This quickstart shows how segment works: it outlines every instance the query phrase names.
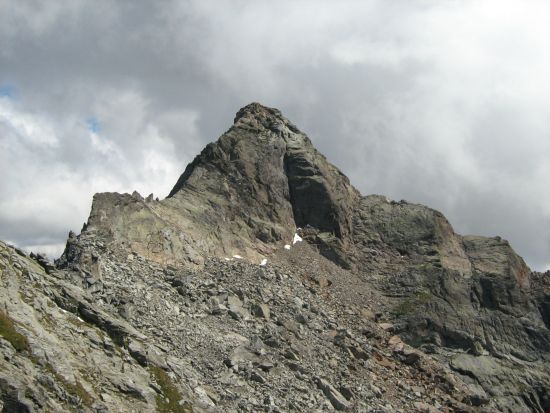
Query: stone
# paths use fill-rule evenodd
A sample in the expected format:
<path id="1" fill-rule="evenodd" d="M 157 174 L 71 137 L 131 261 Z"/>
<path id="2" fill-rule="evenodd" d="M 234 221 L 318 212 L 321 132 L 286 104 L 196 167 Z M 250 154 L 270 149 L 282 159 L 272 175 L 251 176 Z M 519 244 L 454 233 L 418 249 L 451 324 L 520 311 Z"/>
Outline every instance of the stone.
<path id="1" fill-rule="evenodd" d="M 274 368 L 274 364 L 272 362 L 266 361 L 262 361 L 258 366 L 259 369 L 265 372 L 269 372 L 270 370 Z"/>
<path id="2" fill-rule="evenodd" d="M 142 344 L 134 340 L 130 340 L 128 346 L 128 351 L 133 358 L 139 363 L 143 366 L 147 366 L 148 364 L 147 353 L 144 348 Z"/>
<path id="3" fill-rule="evenodd" d="M 349 350 L 353 356 L 355 358 L 359 360 L 368 360 L 370 357 L 370 352 L 358 346 L 351 346 L 350 345 Z"/>
<path id="4" fill-rule="evenodd" d="M 385 331 L 386 331 L 390 332 L 394 330 L 394 325 L 391 323 L 381 323 L 380 322 L 379 327 Z"/>
<path id="5" fill-rule="evenodd" d="M 324 277 L 320 277 L 316 279 L 320 288 L 328 288 L 332 283 L 328 278 Z"/>
<path id="6" fill-rule="evenodd" d="M 268 305 L 266 304 L 253 304 L 251 307 L 252 314 L 257 317 L 260 317 L 266 320 L 270 320 L 270 310 Z"/>
<path id="7" fill-rule="evenodd" d="M 261 384 L 263 384 L 267 381 L 266 380 L 259 372 L 255 371 L 254 370 L 251 374 L 250 378 L 251 380 Z"/>
<path id="8" fill-rule="evenodd" d="M 375 315 L 373 311 L 367 308 L 361 308 L 360 310 L 360 314 L 364 319 L 372 321 L 375 321 Z"/>
<path id="9" fill-rule="evenodd" d="M 316 378 L 316 382 L 319 389 L 321 389 L 324 394 L 329 400 L 333 406 L 336 410 L 345 411 L 350 410 L 352 406 L 344 396 L 339 392 L 329 383 L 325 380 L 321 378 Z"/>
<path id="10" fill-rule="evenodd" d="M 398 353 L 402 356 L 402 361 L 406 364 L 411 365 L 416 363 L 422 358 L 422 354 L 417 350 L 412 348 L 409 346 L 405 345 Z"/>
<path id="11" fill-rule="evenodd" d="M 433 406 L 423 402 L 416 402 L 414 403 L 415 407 L 419 413 L 441 413 L 441 411 Z"/>

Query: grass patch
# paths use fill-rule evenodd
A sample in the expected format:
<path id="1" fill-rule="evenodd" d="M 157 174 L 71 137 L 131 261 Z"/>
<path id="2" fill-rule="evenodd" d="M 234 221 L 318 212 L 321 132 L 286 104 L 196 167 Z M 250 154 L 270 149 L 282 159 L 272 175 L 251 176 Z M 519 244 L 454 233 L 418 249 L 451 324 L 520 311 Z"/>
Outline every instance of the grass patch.
<path id="1" fill-rule="evenodd" d="M 414 313 L 418 308 L 431 301 L 432 297 L 431 293 L 427 291 L 420 291 L 413 297 L 408 298 L 403 301 L 395 307 L 392 312 L 396 317 L 408 315 Z"/>
<path id="2" fill-rule="evenodd" d="M 425 304 L 431 301 L 432 297 L 431 293 L 427 291 L 420 291 L 420 292 L 416 294 L 416 301 L 420 303 L 421 304 Z"/>
<path id="3" fill-rule="evenodd" d="M 150 367 L 150 372 L 152 376 L 161 389 L 161 394 L 158 394 L 156 398 L 157 412 L 162 413 L 192 413 L 194 408 L 187 402 L 181 403 L 182 399 L 181 395 L 172 381 L 170 377 L 164 370 L 156 366 Z"/>
<path id="4" fill-rule="evenodd" d="M 66 379 L 56 372 L 52 366 L 48 363 L 45 367 L 47 371 L 53 375 L 56 381 L 62 385 L 69 394 L 78 398 L 82 404 L 88 407 L 91 407 L 93 403 L 93 399 L 91 395 L 86 391 L 78 379 L 75 379 L 75 383 L 69 383 Z"/>
<path id="5" fill-rule="evenodd" d="M 14 321 L 4 312 L 0 310 L 0 335 L 9 342 L 16 350 L 18 352 L 28 351 L 30 354 L 30 347 L 27 338 L 16 330 Z"/>
<path id="6" fill-rule="evenodd" d="M 396 306 L 392 311 L 392 313 L 396 316 L 404 316 L 413 313 L 417 306 L 416 305 L 414 301 L 410 299 L 405 299 L 405 300 Z"/>

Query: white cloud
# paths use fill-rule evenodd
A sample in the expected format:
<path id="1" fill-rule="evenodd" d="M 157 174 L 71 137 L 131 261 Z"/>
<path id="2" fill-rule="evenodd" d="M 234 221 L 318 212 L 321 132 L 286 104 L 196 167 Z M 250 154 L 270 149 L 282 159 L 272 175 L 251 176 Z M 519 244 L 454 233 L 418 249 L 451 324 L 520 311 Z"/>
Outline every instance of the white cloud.
<path id="1" fill-rule="evenodd" d="M 103 121 L 100 133 L 89 132 L 82 114 L 68 113 L 65 119 L 51 119 L 45 114 L 29 113 L 19 105 L 0 100 L 0 171 L 2 175 L 0 205 L 0 224 L 2 238 L 13 240 L 17 244 L 27 249 L 31 248 L 53 254 L 63 245 L 65 236 L 70 229 L 78 231 L 88 215 L 92 195 L 96 192 L 114 191 L 131 192 L 135 189 L 145 194 L 154 191 L 157 196 L 166 196 L 181 168 L 180 162 L 175 158 L 172 141 L 159 131 L 163 128 L 147 118 L 142 97 L 132 93 L 117 99 L 101 99 L 95 103 L 94 110 Z M 196 114 L 182 112 L 178 114 L 172 114 L 172 118 L 187 121 L 180 124 L 180 132 L 195 133 Z M 120 122 L 114 114 L 128 115 L 129 122 Z"/>
<path id="2" fill-rule="evenodd" d="M 22 113 L 14 109 L 12 102 L 9 98 L 0 98 L 0 123 L 3 128 L 4 139 L 6 139 L 6 144 L 8 139 L 15 141 L 24 140 L 21 144 L 44 145 L 48 147 L 54 148 L 60 144 L 53 130 L 50 120 L 44 117 L 38 116 L 32 114 Z"/>

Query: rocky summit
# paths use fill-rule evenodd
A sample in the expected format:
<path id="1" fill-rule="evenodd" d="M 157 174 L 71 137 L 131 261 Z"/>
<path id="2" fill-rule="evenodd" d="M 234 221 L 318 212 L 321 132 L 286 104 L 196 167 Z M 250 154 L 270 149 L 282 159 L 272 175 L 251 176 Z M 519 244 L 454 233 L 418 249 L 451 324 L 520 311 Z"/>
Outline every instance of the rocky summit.
<path id="1" fill-rule="evenodd" d="M 443 214 L 424 206 L 375 195 L 363 196 L 335 166 L 316 150 L 309 138 L 277 110 L 253 103 L 239 110 L 230 129 L 207 147 L 188 165 L 165 200 L 138 194 L 101 193 L 94 196 L 90 215 L 80 234 L 70 233 L 63 255 L 53 263 L 40 254 L 29 254 L 0 242 L 0 411 L 5 412 L 310 412 L 550 412 L 550 273 L 533 273 L 504 239 L 458 235 Z"/>

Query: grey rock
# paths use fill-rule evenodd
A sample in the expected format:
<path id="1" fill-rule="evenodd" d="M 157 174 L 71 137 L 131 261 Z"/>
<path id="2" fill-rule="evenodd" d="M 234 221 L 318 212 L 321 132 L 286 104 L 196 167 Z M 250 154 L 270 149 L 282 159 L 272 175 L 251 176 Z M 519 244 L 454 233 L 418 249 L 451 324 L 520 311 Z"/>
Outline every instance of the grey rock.
<path id="1" fill-rule="evenodd" d="M 260 317 L 265 319 L 268 320 L 270 319 L 270 310 L 268 305 L 264 304 L 253 304 L 251 307 L 252 314 L 257 317 Z"/>
<path id="2" fill-rule="evenodd" d="M 334 408 L 341 411 L 346 411 L 350 409 L 351 405 L 345 397 L 339 392 L 329 383 L 325 380 L 321 378 L 316 378 L 316 383 L 319 389 L 321 389 L 325 395 L 330 401 Z"/>
<path id="3" fill-rule="evenodd" d="M 257 371 L 253 371 L 251 374 L 250 378 L 251 380 L 259 383 L 262 384 L 266 383 L 266 379 L 258 372 Z"/>

